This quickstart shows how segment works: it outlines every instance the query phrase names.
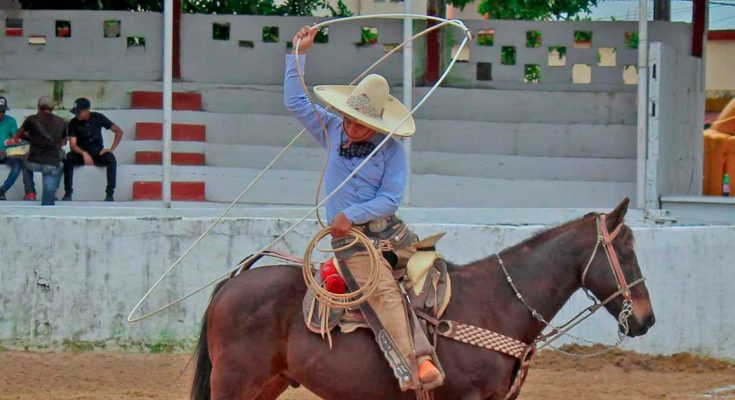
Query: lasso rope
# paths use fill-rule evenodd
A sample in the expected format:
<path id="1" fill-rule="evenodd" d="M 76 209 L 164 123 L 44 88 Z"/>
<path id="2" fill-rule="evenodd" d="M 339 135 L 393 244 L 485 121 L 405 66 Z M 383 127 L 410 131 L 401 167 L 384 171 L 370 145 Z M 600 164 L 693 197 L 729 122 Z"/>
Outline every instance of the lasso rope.
<path id="1" fill-rule="evenodd" d="M 374 293 L 378 286 L 380 277 L 380 262 L 381 256 L 376 248 L 370 244 L 370 239 L 362 232 L 356 229 L 351 229 L 350 234 L 356 239 L 351 242 L 339 248 L 333 249 L 324 249 L 318 247 L 318 242 L 327 236 L 331 234 L 331 227 L 326 227 L 319 232 L 310 242 L 304 255 L 304 263 L 303 274 L 304 280 L 308 287 L 313 290 L 316 298 L 325 306 L 336 308 L 353 308 L 365 302 Z M 312 265 L 312 254 L 315 249 L 322 252 L 334 252 L 346 250 L 358 244 L 360 241 L 366 249 L 373 267 L 365 284 L 353 292 L 343 293 L 334 293 L 327 290 L 318 283 L 314 276 Z M 346 269 L 346 266 L 340 265 Z"/>
<path id="2" fill-rule="evenodd" d="M 356 168 L 337 187 L 314 206 L 300 219 L 280 235 L 256 253 L 232 267 L 223 274 L 177 299 L 147 313 L 135 316 L 144 302 L 160 284 L 190 253 L 232 209 L 254 186 L 265 174 L 293 145 L 305 131 L 304 128 L 273 159 L 233 201 L 221 214 L 154 283 L 135 305 L 127 317 L 128 322 L 136 322 L 147 318 L 166 310 L 211 286 L 225 279 L 233 273 L 239 270 L 253 258 L 261 255 L 292 232 L 312 214 L 322 206 L 347 184 L 387 142 L 394 134 L 427 100 L 445 80 L 449 72 L 456 63 L 461 51 L 472 37 L 467 27 L 460 20 L 449 20 L 437 17 L 413 14 L 381 14 L 377 15 L 357 16 L 335 19 L 322 22 L 313 26 L 313 29 L 319 29 L 332 24 L 357 20 L 378 18 L 389 19 L 403 19 L 408 18 L 430 20 L 448 24 L 461 29 L 465 35 L 457 51 L 444 72 L 423 98 L 414 107 Z M 410 41 L 431 31 L 434 27 L 430 27 L 410 39 L 394 50 L 401 48 Z M 377 61 L 360 76 L 364 76 L 371 69 L 378 65 Z M 300 68 L 298 59 L 296 65 Z M 302 81 L 304 75 L 300 73 Z M 378 62 L 384 61 L 385 57 Z"/>

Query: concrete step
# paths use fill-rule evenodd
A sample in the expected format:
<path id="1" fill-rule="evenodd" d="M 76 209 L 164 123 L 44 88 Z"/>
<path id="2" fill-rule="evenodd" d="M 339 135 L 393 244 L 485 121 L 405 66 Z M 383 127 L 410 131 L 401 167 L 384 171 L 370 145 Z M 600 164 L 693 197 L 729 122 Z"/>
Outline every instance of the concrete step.
<path id="1" fill-rule="evenodd" d="M 412 205 L 428 207 L 613 207 L 625 196 L 632 197 L 635 183 L 566 181 L 518 180 L 444 176 L 430 174 L 414 176 L 411 195 Z M 264 204 L 308 205 L 313 203 L 318 175 L 318 171 L 286 170 L 271 170 L 242 203 Z M 179 166 L 172 169 L 173 182 L 203 182 L 205 187 L 204 200 L 218 202 L 230 202 L 261 171 L 257 169 Z M 161 167 L 121 165 L 118 170 L 118 186 L 115 198 L 122 201 L 132 200 L 135 182 L 161 182 Z M 105 172 L 103 168 L 88 168 L 76 169 L 74 200 L 99 201 L 104 198 Z M 22 185 L 19 181 L 9 192 L 8 200 L 19 200 L 22 196 Z M 37 191 L 41 190 L 41 176 L 36 174 Z M 58 193 L 59 199 L 63 193 L 61 188 Z"/>
<path id="2" fill-rule="evenodd" d="M 417 119 L 418 132 L 412 140 L 414 150 L 483 154 L 591 158 L 634 158 L 636 154 L 636 126 L 622 125 L 596 125 L 580 123 L 572 124 L 479 122 Z M 290 116 L 242 114 L 220 114 L 200 112 L 181 111 L 174 113 L 174 120 L 178 124 L 206 126 L 206 139 L 207 143 L 242 145 L 247 144 L 269 146 L 282 146 L 288 143 L 302 128 L 296 119 Z M 148 110 L 109 110 L 104 112 L 110 119 L 121 127 L 125 133 L 125 141 L 136 137 L 136 123 L 143 121 L 160 124 L 162 116 L 160 111 Z M 296 146 L 318 147 L 317 143 L 306 133 Z M 12 115 L 22 122 L 22 116 L 32 114 L 31 110 L 13 110 Z M 109 144 L 113 137 L 112 132 L 105 132 L 105 140 Z M 156 126 L 150 124 L 151 130 L 158 130 Z M 68 118 L 68 114 L 61 112 L 63 116 Z"/>
<path id="3" fill-rule="evenodd" d="M 635 159 L 551 157 L 487 155 L 425 151 L 412 151 L 412 174 L 436 174 L 440 175 L 512 179 L 602 181 L 625 182 L 633 182 L 635 178 Z M 257 169 L 265 167 L 282 148 L 273 146 L 239 145 L 232 145 L 186 142 L 173 142 L 172 161 L 174 165 L 201 165 Z M 116 154 L 119 164 L 161 164 L 161 153 L 162 143 L 155 141 L 122 142 Z M 321 171 L 324 160 L 324 150 L 316 148 L 293 147 L 276 165 L 277 169 L 294 170 Z"/>
<path id="4" fill-rule="evenodd" d="M 171 199 L 177 201 L 205 201 L 205 182 L 195 182 L 173 181 L 171 184 Z M 163 189 L 162 181 L 137 181 L 133 183 L 133 192 L 132 197 L 133 201 L 161 200 Z"/>
<path id="5" fill-rule="evenodd" d="M 205 153 L 175 152 L 171 152 L 171 161 L 172 165 L 198 165 L 202 166 L 206 165 Z M 163 155 L 161 151 L 137 151 L 135 154 L 135 165 L 163 165 Z"/>
<path id="6" fill-rule="evenodd" d="M 172 140 L 177 141 L 193 141 L 206 142 L 206 126 L 199 124 L 182 124 L 174 123 L 172 126 Z M 159 122 L 135 122 L 135 140 L 163 140 L 163 124 Z"/>
<path id="7" fill-rule="evenodd" d="M 488 89 L 462 89 L 441 87 L 418 112 L 417 117 L 421 119 L 498 122 L 571 123 L 601 125 L 636 125 L 636 92 L 580 91 L 576 92 L 548 91 L 549 92 Z M 173 88 L 174 92 L 197 92 L 201 97 L 201 109 L 217 113 L 239 113 L 281 115 L 288 115 L 283 103 L 283 86 L 218 84 L 175 82 Z M 92 81 L 64 81 L 64 92 L 63 107 L 70 109 L 75 98 L 84 96 L 91 98 L 94 109 L 126 109 L 131 107 L 131 94 L 133 90 L 160 92 L 162 87 L 160 82 Z M 0 83 L 0 89 L 6 93 L 12 108 L 35 108 L 39 93 L 53 93 L 55 82 L 38 80 L 5 80 Z M 414 88 L 414 98 L 417 103 L 427 92 L 428 88 Z M 402 99 L 401 88 L 393 88 L 392 95 Z"/>
<path id="8" fill-rule="evenodd" d="M 470 122 L 418 119 L 418 131 L 412 140 L 414 150 L 482 154 L 593 158 L 634 158 L 636 153 L 636 132 L 634 126 L 622 125 L 560 124 L 522 123 Z M 187 125 L 206 126 L 206 139 L 207 143 L 241 145 L 284 146 L 303 128 L 292 116 L 240 114 L 220 114 L 183 111 L 174 113 L 174 119 L 178 126 Z M 136 123 L 143 121 L 161 121 L 161 112 L 150 111 L 110 110 L 104 113 L 126 132 L 126 138 L 135 137 Z M 296 145 L 316 148 L 318 143 L 306 134 Z M 158 130 L 157 125 L 146 125 L 147 129 Z M 111 133 L 107 133 L 106 140 L 111 140 Z"/>
<path id="9" fill-rule="evenodd" d="M 635 183 L 521 180 L 470 178 L 466 177 L 462 178 L 436 175 L 419 175 L 414 178 L 412 188 L 412 205 L 430 207 L 546 207 L 615 207 L 623 197 L 630 197 L 634 202 Z"/>
<path id="10" fill-rule="evenodd" d="M 499 122 L 574 123 L 607 125 L 612 124 L 636 125 L 636 92 L 573 92 L 551 91 L 545 92 L 513 90 L 481 89 L 462 89 L 441 87 L 418 111 L 416 117 L 423 119 Z M 283 105 L 283 90 L 282 86 L 247 85 L 231 86 L 215 86 L 199 89 L 203 97 L 204 109 L 210 112 L 288 115 L 287 111 Z M 420 87 L 414 89 L 415 104 L 425 96 L 430 88 Z M 393 88 L 390 93 L 398 98 L 402 98 L 402 88 Z"/>
<path id="11" fill-rule="evenodd" d="M 135 109 L 163 109 L 163 95 L 161 91 L 132 90 L 130 97 L 131 99 L 130 108 Z M 172 92 L 172 108 L 175 110 L 191 110 L 198 111 L 203 110 L 202 103 L 202 94 L 195 92 Z"/>

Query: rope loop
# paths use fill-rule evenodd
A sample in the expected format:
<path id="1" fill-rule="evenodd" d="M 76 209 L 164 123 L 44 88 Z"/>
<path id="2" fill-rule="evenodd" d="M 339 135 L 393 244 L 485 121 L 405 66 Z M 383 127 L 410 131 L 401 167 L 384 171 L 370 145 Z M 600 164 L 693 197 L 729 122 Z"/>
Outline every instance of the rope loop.
<path id="1" fill-rule="evenodd" d="M 356 239 L 348 244 L 335 249 L 327 250 L 318 247 L 319 241 L 331 234 L 331 227 L 326 227 L 316 234 L 307 247 L 303 259 L 303 266 L 302 271 L 305 284 L 314 292 L 316 298 L 325 306 L 343 309 L 356 307 L 367 301 L 370 296 L 374 294 L 378 287 L 380 281 L 381 265 L 381 256 L 373 245 L 371 240 L 361 231 L 351 227 L 350 234 Z M 366 283 L 356 290 L 352 292 L 342 294 L 329 292 L 316 280 L 312 260 L 312 253 L 316 250 L 324 252 L 333 252 L 346 250 L 361 243 L 367 250 L 370 260 L 370 273 Z M 340 265 L 339 268 L 347 268 Z"/>

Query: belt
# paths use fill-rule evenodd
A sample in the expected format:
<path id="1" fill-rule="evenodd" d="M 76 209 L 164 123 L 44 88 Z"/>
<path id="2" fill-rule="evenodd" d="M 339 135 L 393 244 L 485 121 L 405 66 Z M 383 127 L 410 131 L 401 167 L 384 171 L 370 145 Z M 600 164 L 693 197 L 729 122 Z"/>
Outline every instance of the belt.
<path id="1" fill-rule="evenodd" d="M 391 215 L 384 218 L 378 219 L 362 224 L 353 225 L 353 227 L 360 230 L 364 233 L 369 236 L 375 236 L 385 231 L 394 224 L 403 222 L 395 215 Z"/>
<path id="2" fill-rule="evenodd" d="M 374 220 L 364 224 L 353 225 L 353 227 L 363 232 L 369 239 L 374 247 L 381 251 L 393 251 L 407 246 L 418 239 L 395 214 L 385 218 Z M 337 259 L 342 260 L 347 258 L 357 252 L 367 250 L 360 244 L 355 244 L 354 246 L 336 253 Z M 333 239 L 332 244 L 333 248 L 339 248 L 354 242 L 354 237 L 348 236 L 341 238 Z"/>

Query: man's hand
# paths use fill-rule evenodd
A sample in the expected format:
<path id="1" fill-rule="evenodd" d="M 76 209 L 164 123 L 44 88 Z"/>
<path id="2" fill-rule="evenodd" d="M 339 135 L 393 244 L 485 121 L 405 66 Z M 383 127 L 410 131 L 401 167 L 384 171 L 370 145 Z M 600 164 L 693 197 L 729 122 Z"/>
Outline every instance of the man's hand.
<path id="1" fill-rule="evenodd" d="M 109 148 L 104 148 L 100 151 L 99 155 L 101 156 L 107 153 L 113 153 L 113 150 Z"/>
<path id="2" fill-rule="evenodd" d="M 82 154 L 84 161 L 85 165 L 90 166 L 94 165 L 94 163 L 93 159 L 89 153 L 87 152 L 83 152 Z"/>
<path id="3" fill-rule="evenodd" d="M 342 213 L 339 213 L 332 223 L 331 228 L 331 235 L 335 238 L 344 237 L 348 235 L 352 226 L 352 222 Z"/>
<path id="4" fill-rule="evenodd" d="M 292 41 L 293 47 L 296 48 L 297 43 L 300 38 L 301 40 L 299 47 L 299 54 L 305 54 L 308 49 L 313 45 L 314 41 L 317 31 L 317 29 L 309 26 L 305 26 L 295 35 Z"/>

